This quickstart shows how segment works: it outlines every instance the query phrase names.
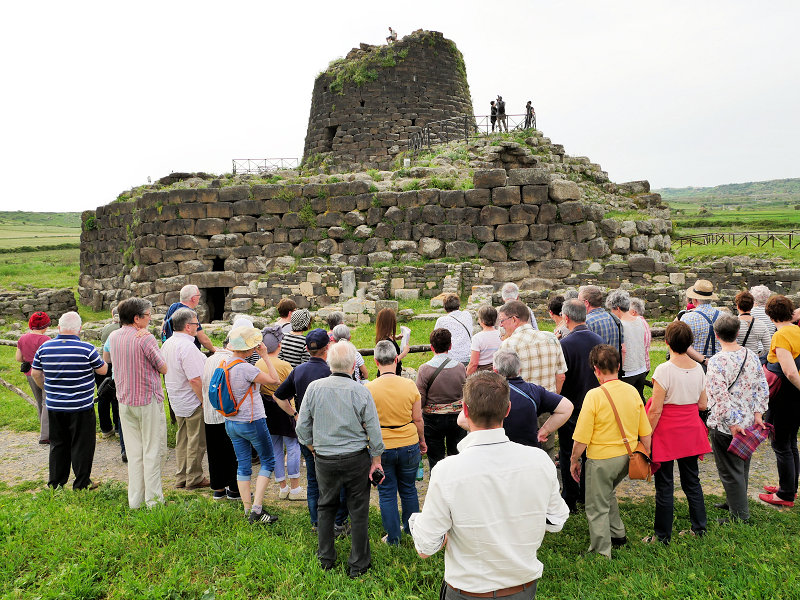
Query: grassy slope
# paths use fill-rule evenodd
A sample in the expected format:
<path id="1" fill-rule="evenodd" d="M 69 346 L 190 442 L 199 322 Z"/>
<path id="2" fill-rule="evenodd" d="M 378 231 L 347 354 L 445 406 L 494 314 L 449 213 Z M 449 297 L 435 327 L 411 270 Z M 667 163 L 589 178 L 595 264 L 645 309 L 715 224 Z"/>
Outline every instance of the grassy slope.
<path id="1" fill-rule="evenodd" d="M 755 200 L 770 202 L 791 203 L 800 202 L 800 178 L 796 178 L 736 184 L 726 184 L 713 187 L 698 188 L 694 187 L 680 188 L 666 188 L 653 191 L 660 193 L 666 202 L 680 202 L 725 204 L 748 203 Z"/>
<path id="2" fill-rule="evenodd" d="M 66 243 L 78 243 L 80 235 L 80 213 L 41 213 L 18 211 L 12 212 L 0 212 L 0 249 L 18 248 L 24 246 L 47 246 Z"/>

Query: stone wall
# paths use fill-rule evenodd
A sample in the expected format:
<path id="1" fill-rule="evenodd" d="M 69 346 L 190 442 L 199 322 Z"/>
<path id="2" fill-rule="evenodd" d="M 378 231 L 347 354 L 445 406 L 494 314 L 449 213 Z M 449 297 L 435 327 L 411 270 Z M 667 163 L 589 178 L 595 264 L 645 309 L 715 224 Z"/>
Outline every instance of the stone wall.
<path id="1" fill-rule="evenodd" d="M 73 291 L 67 288 L 58 289 L 40 288 L 28 288 L 23 290 L 0 290 L 0 314 L 4 319 L 27 320 L 34 312 L 41 311 L 46 312 L 54 323 L 65 313 L 71 311 L 77 311 L 77 305 Z"/>
<path id="2" fill-rule="evenodd" d="M 390 46 L 377 47 L 364 44 L 350 52 L 346 58 L 335 61 L 315 81 L 304 151 L 304 163 L 328 159 L 337 169 L 344 170 L 359 163 L 365 168 L 380 168 L 389 165 L 396 154 L 407 148 L 408 136 L 429 122 L 473 113 L 463 58 L 453 42 L 444 38 L 441 33 L 419 30 Z"/>
<path id="3" fill-rule="evenodd" d="M 355 270 L 357 282 L 370 282 L 372 275 L 364 268 L 399 263 L 431 264 L 410 268 L 402 286 L 375 291 L 376 297 L 392 296 L 399 290 L 419 289 L 422 296 L 432 296 L 448 288 L 447 277 L 454 277 L 457 268 L 460 290 L 476 284 L 534 279 L 559 280 L 588 271 L 593 261 L 626 261 L 634 273 L 646 273 L 670 261 L 670 221 L 656 218 L 634 221 L 607 219 L 602 205 L 581 201 L 581 187 L 543 168 L 478 170 L 474 171 L 474 190 L 424 190 L 371 192 L 367 181 L 298 185 L 261 185 L 148 192 L 133 202 L 116 202 L 82 214 L 80 301 L 100 310 L 129 295 L 148 297 L 157 307 L 169 306 L 185 283 L 194 283 L 204 290 L 208 316 L 220 317 L 240 295 L 232 290 L 257 283 L 252 298 L 278 299 L 282 295 L 304 296 L 310 304 L 323 304 L 349 291 L 338 273 L 319 281 L 298 278 L 294 272 L 299 265 L 346 267 Z M 439 258 L 465 265 L 436 263 Z M 400 292 L 400 296 L 411 297 L 413 292 Z"/>

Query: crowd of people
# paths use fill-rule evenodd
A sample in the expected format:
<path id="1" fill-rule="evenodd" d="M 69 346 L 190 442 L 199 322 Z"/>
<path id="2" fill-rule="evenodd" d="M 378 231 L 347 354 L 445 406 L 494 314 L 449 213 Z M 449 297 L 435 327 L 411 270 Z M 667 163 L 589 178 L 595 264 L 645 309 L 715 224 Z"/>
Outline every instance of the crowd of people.
<path id="1" fill-rule="evenodd" d="M 533 597 L 543 567 L 535 556 L 546 531 L 559 531 L 570 514 L 584 509 L 589 527 L 589 550 L 608 557 L 628 541 L 614 491 L 628 473 L 631 448 L 640 443 L 652 461 L 656 502 L 653 532 L 642 541 L 669 543 L 673 530 L 674 462 L 689 505 L 690 527 L 680 535 L 705 535 L 708 524 L 697 459 L 713 452 L 729 516 L 720 522 L 748 521 L 749 454 L 771 432 L 779 480 L 758 496 L 765 504 L 793 507 L 800 469 L 796 439 L 800 422 L 800 328 L 792 301 L 759 285 L 735 296 L 735 313 L 712 305 L 718 298 L 710 281 L 698 280 L 686 293 L 690 307 L 664 330 L 669 360 L 657 367 L 649 383 L 651 331 L 644 317 L 644 303 L 621 288 L 606 295 L 592 284 L 550 299 L 547 307 L 555 332 L 542 331 L 512 282 L 502 287 L 503 306 L 480 306 L 476 324 L 457 296 L 449 294 L 429 339 L 432 358 L 418 368 L 415 380 L 403 377 L 402 360 L 409 354 L 409 329 L 398 331 L 395 312 L 384 308 L 376 316 L 373 358 L 378 374 L 372 380 L 341 313 L 329 314 L 325 329 L 312 327 L 311 313 L 285 298 L 277 306 L 279 320 L 260 330 L 246 317 L 237 318 L 222 348 L 215 348 L 198 319 L 199 288 L 187 284 L 163 321 L 161 347 L 150 332 L 151 302 L 129 297 L 114 308 L 114 320 L 103 332 L 102 353 L 79 337 L 82 322 L 76 312 L 62 315 L 55 340 L 47 337 L 48 315 L 35 312 L 18 344 L 17 357 L 28 377 L 40 417 L 40 443 L 50 444 L 50 487 L 65 486 L 72 468 L 75 489 L 90 487 L 96 423 L 93 398 L 96 382 L 107 401 L 98 407 L 102 436 L 119 434 L 123 460 L 128 463 L 128 503 L 132 509 L 164 502 L 162 471 L 167 448 L 166 399 L 176 423 L 176 488 L 210 489 L 214 500 L 241 502 L 250 523 L 275 523 L 279 518 L 263 505 L 271 477 L 275 479 L 279 499 L 306 501 L 322 569 L 336 565 L 335 537 L 350 535 L 349 575 L 360 576 L 372 565 L 367 527 L 370 484 L 377 486 L 385 544 L 396 545 L 409 533 L 423 558 L 445 548 L 444 598 Z M 421 512 L 416 481 L 425 454 L 431 471 L 429 487 Z M 226 413 L 215 400 L 224 384 L 237 409 Z M 301 460 L 306 461 L 306 487 L 300 486 Z M 652 396 L 645 402 L 644 385 L 652 385 Z M 203 456 L 208 455 L 208 479 L 203 472 Z M 258 471 L 251 491 L 254 463 Z"/>

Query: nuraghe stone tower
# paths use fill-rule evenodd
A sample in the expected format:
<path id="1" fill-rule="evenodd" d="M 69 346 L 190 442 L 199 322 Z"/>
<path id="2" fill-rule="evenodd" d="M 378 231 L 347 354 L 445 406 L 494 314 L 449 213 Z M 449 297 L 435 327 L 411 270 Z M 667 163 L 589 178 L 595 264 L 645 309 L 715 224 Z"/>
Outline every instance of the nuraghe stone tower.
<path id="1" fill-rule="evenodd" d="M 406 149 L 409 134 L 429 122 L 471 114 L 473 110 L 463 57 L 453 42 L 438 32 L 418 30 L 389 46 L 373 46 L 365 44 L 350 51 L 344 59 L 334 60 L 315 82 L 304 150 L 304 162 L 327 160 L 335 170 L 345 170 L 359 163 L 368 168 L 388 167 L 396 154 Z"/>

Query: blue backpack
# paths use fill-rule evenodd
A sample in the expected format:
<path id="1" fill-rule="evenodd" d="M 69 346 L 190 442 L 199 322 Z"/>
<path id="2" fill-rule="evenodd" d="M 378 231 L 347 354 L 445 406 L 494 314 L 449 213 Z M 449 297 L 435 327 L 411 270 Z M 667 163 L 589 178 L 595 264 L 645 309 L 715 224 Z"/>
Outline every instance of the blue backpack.
<path id="1" fill-rule="evenodd" d="M 237 415 L 241 406 L 249 395 L 252 405 L 253 399 L 253 386 L 250 386 L 247 393 L 238 402 L 235 398 L 230 385 L 229 372 L 232 367 L 245 361 L 238 358 L 228 362 L 223 362 L 220 366 L 216 368 L 212 376 L 209 387 L 209 400 L 212 407 L 226 417 L 229 417 Z"/>

